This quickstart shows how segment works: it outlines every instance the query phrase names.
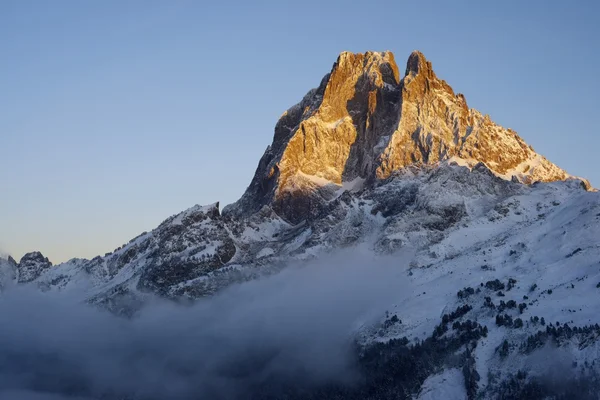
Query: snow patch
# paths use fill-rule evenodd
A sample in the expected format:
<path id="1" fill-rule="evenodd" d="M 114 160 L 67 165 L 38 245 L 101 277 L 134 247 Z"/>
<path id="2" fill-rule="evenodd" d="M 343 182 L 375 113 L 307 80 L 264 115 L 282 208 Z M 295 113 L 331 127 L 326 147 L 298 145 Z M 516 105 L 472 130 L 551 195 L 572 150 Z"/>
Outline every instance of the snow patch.
<path id="1" fill-rule="evenodd" d="M 463 400 L 467 398 L 467 394 L 465 389 L 464 380 L 462 373 L 459 369 L 449 369 L 441 373 L 428 377 L 425 381 L 417 398 L 417 400 Z"/>
<path id="2" fill-rule="evenodd" d="M 262 249 L 257 253 L 256 258 L 259 259 L 265 257 L 267 257 L 274 254 L 275 252 L 272 248 L 268 247 L 266 247 Z"/>

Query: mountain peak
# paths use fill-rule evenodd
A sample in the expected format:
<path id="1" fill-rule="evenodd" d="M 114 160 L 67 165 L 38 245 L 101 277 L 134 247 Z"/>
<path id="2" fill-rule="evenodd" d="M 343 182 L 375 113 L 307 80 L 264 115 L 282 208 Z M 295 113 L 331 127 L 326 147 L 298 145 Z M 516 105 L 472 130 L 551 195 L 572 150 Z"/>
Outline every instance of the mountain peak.
<path id="1" fill-rule="evenodd" d="M 42 253 L 38 251 L 34 251 L 26 254 L 21 258 L 17 267 L 18 273 L 18 281 L 21 283 L 29 282 L 34 280 L 41 275 L 42 272 L 52 266 L 52 264 L 47 257 L 44 257 Z"/>
<path id="2" fill-rule="evenodd" d="M 17 262 L 16 261 L 13 257 L 9 255 L 7 259 L 7 262 L 11 265 L 16 267 L 17 266 Z"/>
<path id="3" fill-rule="evenodd" d="M 393 84 L 398 84 L 400 80 L 400 74 L 392 52 L 387 51 L 379 52 L 368 51 L 364 53 L 355 53 L 344 51 L 339 55 L 337 60 L 332 69 L 331 74 L 341 71 L 348 73 L 358 73 L 370 75 L 371 74 L 382 82 Z"/>
<path id="4" fill-rule="evenodd" d="M 571 176 L 538 154 L 513 131 L 495 124 L 489 117 L 469 108 L 463 94 L 455 94 L 454 90 L 434 73 L 431 62 L 419 51 L 413 51 L 407 60 L 405 76 L 401 78 L 393 53 L 368 51 L 364 53 L 342 52 L 317 89 L 310 90 L 302 101 L 286 111 L 276 125 L 273 142 L 261 159 L 252 182 L 240 200 L 224 209 L 224 213 L 252 214 L 267 205 L 288 221 L 296 223 L 317 213 L 350 182 L 362 181 L 368 184 L 384 179 L 409 166 L 430 165 L 452 159 L 471 167 L 481 163 L 501 178 L 528 184 L 538 181 L 564 180 Z"/>
<path id="5" fill-rule="evenodd" d="M 420 51 L 416 50 L 411 53 L 408 59 L 406 67 L 405 75 L 416 74 L 423 71 L 431 70 L 431 64 Z"/>

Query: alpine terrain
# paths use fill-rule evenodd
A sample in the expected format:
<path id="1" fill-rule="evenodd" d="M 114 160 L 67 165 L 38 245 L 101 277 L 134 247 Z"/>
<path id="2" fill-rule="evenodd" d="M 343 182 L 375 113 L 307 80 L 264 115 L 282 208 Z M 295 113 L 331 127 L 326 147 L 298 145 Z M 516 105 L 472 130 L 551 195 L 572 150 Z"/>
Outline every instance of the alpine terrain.
<path id="1" fill-rule="evenodd" d="M 290 263 L 299 266 L 332 254 L 359 250 L 375 259 L 397 260 L 393 267 L 402 285 L 372 323 L 358 324 L 349 334 L 357 376 L 349 382 L 328 379 L 300 384 L 298 379 L 257 379 L 250 371 L 260 371 L 269 357 L 261 355 L 235 373 L 236 378 L 253 376 L 252 384 L 230 398 L 278 399 L 597 399 L 600 392 L 600 271 L 600 196 L 585 179 L 574 177 L 539 154 L 514 131 L 501 126 L 468 105 L 465 97 L 436 75 L 430 62 L 415 50 L 401 72 L 391 52 L 342 53 L 317 88 L 310 90 L 299 103 L 285 111 L 275 126 L 273 140 L 260 159 L 253 179 L 240 200 L 221 209 L 219 203 L 189 208 L 105 255 L 89 260 L 77 258 L 55 266 L 39 252 L 27 254 L 18 262 L 11 258 L 0 260 L 0 289 L 7 295 L 14 286 L 34 287 L 49 295 L 68 294 L 70 299 L 104 308 L 124 319 L 133 319 L 150 299 L 163 298 L 187 304 L 216 295 L 233 286 L 282 273 Z M 104 392 L 83 379 L 69 384 L 70 394 L 93 398 L 154 399 L 153 394 L 132 391 Z M 195 398 L 229 398 L 212 392 Z M 45 388 L 45 369 L 35 382 Z"/>

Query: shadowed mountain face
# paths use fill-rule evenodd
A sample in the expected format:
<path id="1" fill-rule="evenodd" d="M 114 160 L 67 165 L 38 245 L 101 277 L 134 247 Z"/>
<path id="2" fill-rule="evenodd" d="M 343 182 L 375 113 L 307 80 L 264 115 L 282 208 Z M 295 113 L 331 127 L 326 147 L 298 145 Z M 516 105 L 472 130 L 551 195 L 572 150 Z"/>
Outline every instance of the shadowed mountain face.
<path id="1" fill-rule="evenodd" d="M 445 81 L 438 78 L 422 53 L 416 51 L 410 54 L 403 79 L 391 52 L 341 53 L 330 74 L 326 75 L 317 89 L 311 90 L 302 101 L 285 112 L 276 125 L 273 142 L 261 159 L 252 182 L 240 200 L 224 210 L 225 214 L 250 215 L 267 204 L 288 221 L 294 223 L 316 216 L 340 187 L 361 187 L 389 177 L 395 172 L 412 165 L 431 165 L 453 158 L 459 163 L 471 167 L 481 161 L 496 175 L 528 184 L 538 181 L 557 181 L 571 176 L 537 153 L 513 131 L 495 124 L 488 116 L 468 107 L 464 95 L 455 93 Z"/>

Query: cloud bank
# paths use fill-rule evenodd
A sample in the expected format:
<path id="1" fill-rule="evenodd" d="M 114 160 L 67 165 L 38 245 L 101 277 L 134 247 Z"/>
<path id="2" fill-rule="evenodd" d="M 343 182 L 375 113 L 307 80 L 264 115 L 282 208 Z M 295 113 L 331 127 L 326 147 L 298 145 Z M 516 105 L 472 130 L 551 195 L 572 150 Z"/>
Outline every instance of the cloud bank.
<path id="1" fill-rule="evenodd" d="M 247 399 L 262 391 L 275 392 L 290 382 L 308 387 L 331 382 L 348 384 L 361 380 L 355 371 L 352 331 L 379 318 L 394 296 L 402 290 L 403 263 L 397 259 L 376 258 L 353 251 L 289 267 L 276 275 L 230 287 L 216 296 L 188 306 L 177 305 L 156 300 L 132 320 L 126 320 L 88 306 L 78 304 L 59 294 L 43 294 L 31 288 L 15 288 L 6 291 L 0 301 L 0 399 L 36 399 L 51 400 L 78 399 Z"/>

